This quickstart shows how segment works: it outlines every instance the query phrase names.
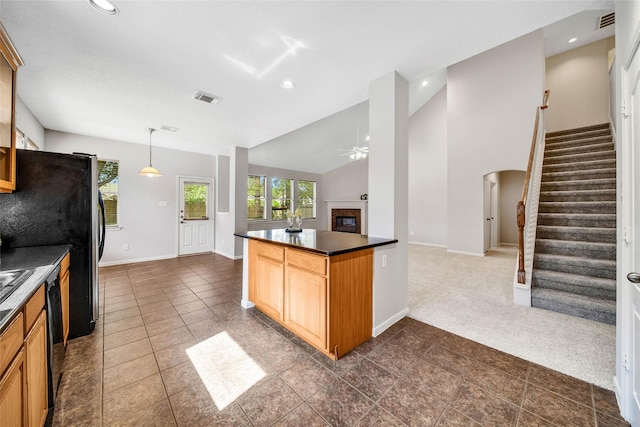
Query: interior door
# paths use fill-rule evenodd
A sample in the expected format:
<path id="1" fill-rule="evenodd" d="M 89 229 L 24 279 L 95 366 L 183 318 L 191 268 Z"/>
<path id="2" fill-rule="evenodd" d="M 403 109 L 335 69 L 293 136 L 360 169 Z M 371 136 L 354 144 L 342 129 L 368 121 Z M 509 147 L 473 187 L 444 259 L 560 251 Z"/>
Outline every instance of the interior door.
<path id="1" fill-rule="evenodd" d="M 204 178 L 179 177 L 180 200 L 179 219 L 179 255 L 186 255 L 209 252 L 213 252 L 213 243 L 214 223 L 212 213 L 213 209 L 212 205 L 213 197 L 213 180 Z"/>
<path id="2" fill-rule="evenodd" d="M 621 211 L 622 241 L 619 245 L 620 265 L 618 272 L 622 273 L 618 280 L 620 290 L 617 307 L 621 310 L 618 335 L 622 341 L 622 355 L 618 355 L 619 361 L 623 368 L 620 379 L 623 396 L 621 400 L 622 412 L 632 425 L 640 425 L 640 218 L 640 55 L 636 49 L 634 58 L 623 74 L 622 91 L 622 98 L 627 100 L 622 122 L 623 134 L 620 157 L 622 186 Z"/>

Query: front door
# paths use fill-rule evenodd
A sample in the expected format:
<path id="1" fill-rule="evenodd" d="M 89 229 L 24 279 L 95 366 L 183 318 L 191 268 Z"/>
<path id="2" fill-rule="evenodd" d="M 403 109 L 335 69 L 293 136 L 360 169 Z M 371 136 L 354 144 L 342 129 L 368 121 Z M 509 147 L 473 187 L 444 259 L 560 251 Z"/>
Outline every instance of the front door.
<path id="1" fill-rule="evenodd" d="M 637 50 L 627 69 L 623 73 L 622 98 L 627 102 L 622 121 L 622 138 L 620 158 L 621 185 L 621 232 L 622 240 L 619 244 L 620 264 L 618 282 L 618 307 L 619 311 L 618 334 L 622 341 L 621 349 L 622 353 L 617 355 L 618 361 L 617 371 L 621 387 L 621 405 L 622 413 L 632 425 L 640 425 L 640 273 L 640 221 L 640 54 Z"/>
<path id="2" fill-rule="evenodd" d="M 213 236 L 214 224 L 212 215 L 213 207 L 211 202 L 213 201 L 213 180 L 204 178 L 179 177 L 180 200 L 179 215 L 179 255 L 186 255 L 209 252 L 213 252 Z"/>

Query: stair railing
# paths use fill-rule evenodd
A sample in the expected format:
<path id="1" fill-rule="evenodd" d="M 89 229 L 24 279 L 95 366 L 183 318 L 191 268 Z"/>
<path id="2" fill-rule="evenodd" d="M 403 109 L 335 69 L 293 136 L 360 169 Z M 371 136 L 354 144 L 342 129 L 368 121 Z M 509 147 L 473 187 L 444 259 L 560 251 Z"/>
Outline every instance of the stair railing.
<path id="1" fill-rule="evenodd" d="M 521 284 L 526 284 L 525 255 L 525 243 L 524 232 L 526 221 L 527 200 L 531 189 L 530 185 L 533 172 L 538 172 L 534 175 L 539 183 L 540 178 L 541 160 L 534 165 L 534 161 L 537 157 L 541 159 L 541 152 L 540 148 L 544 139 L 544 132 L 539 130 L 544 127 L 543 125 L 544 121 L 543 112 L 548 106 L 549 94 L 549 90 L 545 90 L 542 105 L 536 108 L 536 114 L 532 140 L 527 170 L 525 177 L 522 195 L 520 200 L 517 205 L 517 221 L 519 241 L 518 244 L 518 259 L 517 282 Z M 534 166 L 537 166 L 534 170 Z"/>

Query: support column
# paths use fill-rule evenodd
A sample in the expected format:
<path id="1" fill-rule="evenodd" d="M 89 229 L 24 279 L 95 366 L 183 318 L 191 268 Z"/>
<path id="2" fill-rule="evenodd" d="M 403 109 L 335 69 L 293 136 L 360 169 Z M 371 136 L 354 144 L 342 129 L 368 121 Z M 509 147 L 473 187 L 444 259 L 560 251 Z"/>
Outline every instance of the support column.
<path id="1" fill-rule="evenodd" d="M 373 335 L 377 336 L 408 313 L 408 82 L 395 71 L 369 83 L 369 129 L 370 141 L 369 170 L 368 233 L 372 236 L 399 239 L 397 244 L 376 248 L 374 259 L 373 310 Z"/>

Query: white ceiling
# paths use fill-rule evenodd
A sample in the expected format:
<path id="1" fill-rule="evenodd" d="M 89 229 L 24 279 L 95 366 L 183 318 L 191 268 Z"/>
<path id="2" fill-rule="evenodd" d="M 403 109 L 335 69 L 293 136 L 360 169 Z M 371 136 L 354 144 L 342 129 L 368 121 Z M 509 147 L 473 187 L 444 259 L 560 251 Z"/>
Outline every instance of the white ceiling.
<path id="1" fill-rule="evenodd" d="M 369 82 L 396 69 L 410 84 L 410 113 L 415 111 L 446 82 L 446 67 L 534 30 L 546 27 L 547 53 L 567 50 L 565 31 L 574 32 L 586 26 L 593 41 L 614 34 L 595 31 L 594 18 L 613 8 L 613 1 L 550 0 L 528 1 L 217 1 L 148 1 L 112 0 L 121 12 L 113 17 L 97 12 L 84 0 L 0 0 L 0 18 L 25 63 L 18 73 L 18 95 L 45 128 L 148 145 L 147 127 L 166 125 L 181 129 L 177 132 L 157 131 L 153 136 L 153 145 L 209 154 L 229 154 L 232 146 L 251 147 L 276 139 L 263 147 L 250 150 L 250 163 L 322 173 L 348 161 L 338 155 L 355 144 L 357 119 L 361 124 L 361 135 L 366 134 L 367 103 L 354 107 L 367 100 Z M 199 89 L 224 98 L 218 105 L 206 104 L 191 97 Z M 285 79 L 295 80 L 296 88 L 288 91 L 278 85 Z M 582 19 L 551 25 L 583 10 Z M 420 83 L 426 77 L 431 82 L 424 88 Z"/>

